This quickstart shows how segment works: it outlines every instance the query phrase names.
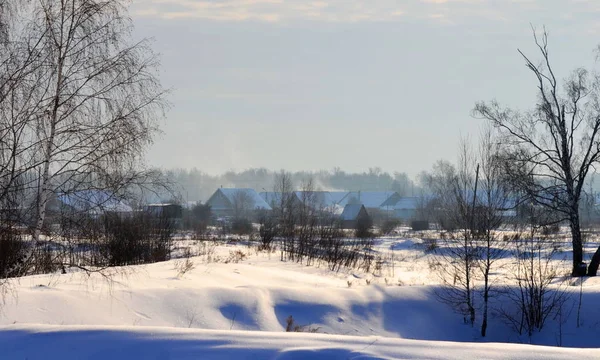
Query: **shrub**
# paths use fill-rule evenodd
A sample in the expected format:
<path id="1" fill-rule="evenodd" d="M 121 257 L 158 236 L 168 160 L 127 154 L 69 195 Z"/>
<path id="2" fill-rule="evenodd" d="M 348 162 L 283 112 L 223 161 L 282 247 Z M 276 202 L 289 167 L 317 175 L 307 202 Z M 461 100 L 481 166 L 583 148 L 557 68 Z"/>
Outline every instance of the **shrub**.
<path id="1" fill-rule="evenodd" d="M 520 334 L 526 333 L 530 338 L 534 332 L 542 330 L 548 319 L 555 319 L 562 314 L 563 308 L 570 296 L 567 287 L 567 282 L 559 277 L 558 268 L 552 261 L 555 251 L 543 242 L 532 237 L 516 243 L 514 256 L 518 262 L 513 269 L 513 276 L 518 286 L 505 286 L 505 292 L 508 301 L 503 302 L 499 310 L 500 315 L 512 329 Z M 509 304 L 508 308 L 504 307 L 507 302 Z"/>
<path id="2" fill-rule="evenodd" d="M 412 221 L 411 222 L 411 227 L 413 231 L 424 231 L 429 229 L 429 222 L 427 221 L 418 220 L 414 220 Z"/>
<path id="3" fill-rule="evenodd" d="M 373 236 L 372 230 L 373 224 L 371 217 L 367 216 L 360 216 L 357 220 L 355 228 L 355 237 L 363 239 L 368 238 Z"/>
<path id="4" fill-rule="evenodd" d="M 381 226 L 381 234 L 384 235 L 388 235 L 392 233 L 397 227 L 401 225 L 401 221 L 400 221 L 396 219 L 388 219 L 383 222 Z"/>
<path id="5" fill-rule="evenodd" d="M 195 264 L 191 259 L 192 254 L 189 248 L 186 248 L 185 252 L 184 253 L 184 259 L 176 262 L 175 265 L 175 270 L 177 270 L 177 277 L 181 278 L 182 277 L 188 272 L 194 269 L 195 268 Z"/>
<path id="6" fill-rule="evenodd" d="M 227 264 L 230 263 L 238 263 L 244 260 L 247 256 L 245 253 L 240 250 L 236 250 L 234 251 L 230 251 L 228 258 L 223 262 Z"/>
<path id="7" fill-rule="evenodd" d="M 434 238 L 427 238 L 423 239 L 424 248 L 424 252 L 427 253 L 431 253 L 435 251 L 439 247 L 436 239 Z"/>
<path id="8" fill-rule="evenodd" d="M 0 228 L 0 278 L 13 277 L 20 276 L 24 271 L 23 266 L 27 256 L 28 247 L 14 228 L 8 227 Z"/>
<path id="9" fill-rule="evenodd" d="M 260 227 L 259 229 L 260 243 L 261 241 L 260 249 L 270 249 L 273 241 L 277 235 L 278 231 L 277 221 L 272 215 L 266 214 L 262 214 L 259 220 Z"/>
<path id="10" fill-rule="evenodd" d="M 58 258 L 56 252 L 51 243 L 47 242 L 40 246 L 35 250 L 34 259 L 33 272 L 37 274 L 41 274 L 52 273 L 58 270 L 62 266 L 61 262 Z"/>
<path id="11" fill-rule="evenodd" d="M 246 218 L 239 217 L 234 219 L 233 220 L 231 224 L 231 232 L 237 235 L 246 235 L 250 234 L 253 230 L 253 227 L 251 221 Z"/>
<path id="12" fill-rule="evenodd" d="M 560 228 L 559 224 L 554 224 L 550 225 L 546 225 L 542 227 L 541 231 L 542 235 L 546 236 L 550 235 L 554 235 L 559 233 L 560 232 Z"/>
<path id="13" fill-rule="evenodd" d="M 107 239 L 105 247 L 105 255 L 109 266 L 116 266 L 132 264 L 148 263 L 168 260 L 170 256 L 172 244 L 173 224 L 163 216 L 155 216 L 145 213 L 140 213 L 126 218 L 122 218 L 118 216 L 107 216 L 105 219 L 105 226 Z"/>
<path id="14" fill-rule="evenodd" d="M 211 209 L 210 205 L 198 203 L 190 210 L 189 219 L 189 224 L 186 225 L 193 230 L 197 236 L 202 235 L 206 230 L 211 218 Z"/>

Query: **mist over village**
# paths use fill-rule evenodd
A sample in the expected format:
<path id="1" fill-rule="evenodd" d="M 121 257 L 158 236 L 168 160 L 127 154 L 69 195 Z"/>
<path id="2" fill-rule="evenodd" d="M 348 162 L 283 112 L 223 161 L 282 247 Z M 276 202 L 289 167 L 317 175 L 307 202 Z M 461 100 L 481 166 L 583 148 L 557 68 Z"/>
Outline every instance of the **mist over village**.
<path id="1" fill-rule="evenodd" d="M 0 359 L 531 359 L 600 358 L 600 173 L 600 78 L 599 3 L 587 0 L 472 1 L 468 0 L 322 0 L 0 0 Z"/>

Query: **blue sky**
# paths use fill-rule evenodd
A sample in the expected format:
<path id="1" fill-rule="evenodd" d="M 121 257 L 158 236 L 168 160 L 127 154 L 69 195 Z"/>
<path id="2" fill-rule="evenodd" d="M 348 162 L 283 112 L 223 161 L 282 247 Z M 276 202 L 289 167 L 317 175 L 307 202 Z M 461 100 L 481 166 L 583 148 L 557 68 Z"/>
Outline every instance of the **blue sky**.
<path id="1" fill-rule="evenodd" d="M 361 171 L 377 166 L 385 170 L 406 172 L 412 175 L 429 168 L 439 158 L 454 160 L 460 135 L 477 135 L 482 121 L 471 117 L 470 112 L 476 101 L 496 99 L 505 104 L 520 108 L 528 108 L 535 99 L 535 83 L 517 52 L 517 47 L 536 59 L 530 24 L 549 30 L 551 56 L 560 77 L 567 77 L 572 69 L 579 66 L 595 67 L 595 49 L 600 41 L 600 1 L 572 0 L 372 0 L 368 1 L 342 0 L 303 1 L 297 0 L 135 0 L 130 10 L 136 25 L 136 36 L 153 37 L 155 47 L 162 59 L 161 77 L 164 85 L 174 89 L 171 98 L 173 106 L 162 128 L 164 132 L 148 153 L 149 164 L 165 167 L 193 167 L 212 173 L 256 167 L 275 169 L 306 170 L 341 168 L 348 171 Z"/>

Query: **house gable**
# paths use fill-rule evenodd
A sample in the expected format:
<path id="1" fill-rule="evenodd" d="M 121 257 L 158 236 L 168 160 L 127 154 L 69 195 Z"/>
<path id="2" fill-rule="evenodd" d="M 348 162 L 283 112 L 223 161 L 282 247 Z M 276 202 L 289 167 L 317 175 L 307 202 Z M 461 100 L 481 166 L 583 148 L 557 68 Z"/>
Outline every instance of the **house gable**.
<path id="1" fill-rule="evenodd" d="M 216 213 L 223 211 L 230 211 L 234 208 L 232 204 L 228 197 L 224 195 L 220 188 L 207 200 L 206 204 L 210 206 L 212 211 Z"/>
<path id="2" fill-rule="evenodd" d="M 355 221 L 361 217 L 361 216 L 365 216 L 368 215 L 368 214 L 363 204 L 349 204 L 345 206 L 340 218 L 343 221 Z"/>

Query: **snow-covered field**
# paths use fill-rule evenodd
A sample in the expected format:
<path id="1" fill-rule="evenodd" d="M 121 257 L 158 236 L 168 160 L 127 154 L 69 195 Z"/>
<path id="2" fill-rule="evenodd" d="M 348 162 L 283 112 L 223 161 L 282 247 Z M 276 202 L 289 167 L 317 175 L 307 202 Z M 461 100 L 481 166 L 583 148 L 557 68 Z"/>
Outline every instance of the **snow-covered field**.
<path id="1" fill-rule="evenodd" d="M 142 359 L 255 359 L 319 360 L 336 359 L 491 359 L 559 359 L 575 358 L 592 359 L 598 358 L 599 350 L 557 348 L 527 345 L 490 343 L 484 344 L 410 340 L 381 337 L 364 337 L 301 333 L 255 332 L 232 330 L 207 330 L 146 327 L 54 326 L 33 325 L 23 326 L 16 325 L 2 328 L 0 339 L 3 359 L 95 359 L 99 360 Z"/>
<path id="2" fill-rule="evenodd" d="M 278 252 L 259 251 L 247 245 L 221 243 L 217 246 L 185 243 L 203 249 L 203 256 L 190 258 L 195 267 L 182 274 L 185 258 L 162 263 L 114 269 L 109 279 L 98 274 L 71 273 L 27 277 L 12 281 L 0 312 L 0 358 L 15 359 L 176 359 L 281 358 L 285 359 L 432 358 L 480 359 L 487 358 L 559 359 L 569 357 L 600 358 L 600 317 L 600 278 L 589 278 L 583 283 L 580 327 L 576 327 L 574 306 L 566 310 L 565 321 L 550 320 L 544 330 L 531 338 L 518 335 L 493 313 L 487 338 L 481 338 L 478 328 L 464 324 L 463 317 L 435 298 L 434 293 L 439 281 L 430 268 L 421 239 L 396 237 L 379 240 L 375 248 L 389 264 L 375 274 L 351 270 L 332 272 L 325 266 L 306 266 L 292 262 L 280 262 Z M 287 320 L 291 316 L 301 332 L 286 332 Z M 578 300 L 580 286 L 572 286 L 573 298 Z"/>

